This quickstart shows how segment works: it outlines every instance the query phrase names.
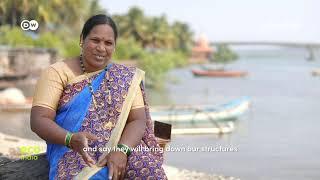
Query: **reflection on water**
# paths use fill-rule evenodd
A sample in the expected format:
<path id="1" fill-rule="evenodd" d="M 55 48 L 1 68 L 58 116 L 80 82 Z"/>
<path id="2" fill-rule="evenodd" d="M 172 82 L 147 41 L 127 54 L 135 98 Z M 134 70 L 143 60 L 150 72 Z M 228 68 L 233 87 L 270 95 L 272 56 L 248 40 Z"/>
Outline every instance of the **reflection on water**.
<path id="1" fill-rule="evenodd" d="M 249 72 L 248 77 L 231 79 L 217 78 L 205 78 L 193 77 L 190 71 L 194 66 L 173 70 L 169 75 L 178 79 L 178 83 L 167 83 L 166 88 L 161 91 L 148 91 L 152 105 L 167 104 L 221 104 L 242 96 L 249 96 L 252 100 L 252 107 L 250 111 L 236 122 L 236 131 L 232 134 L 220 137 L 211 135 L 193 136 L 173 136 L 170 146 L 194 146 L 198 147 L 209 146 L 237 147 L 239 152 L 166 152 L 166 163 L 174 166 L 234 176 L 244 179 L 261 179 L 261 177 L 270 177 L 268 179 L 303 179 L 307 176 L 311 179 L 319 179 L 320 175 L 319 169 L 320 163 L 317 152 L 320 152 L 320 145 L 317 138 L 320 137 L 320 123 L 319 119 L 320 95 L 320 78 L 311 76 L 311 71 L 315 68 L 320 66 L 320 60 L 310 62 L 305 60 L 305 50 L 288 49 L 286 54 L 277 56 L 273 53 L 271 57 L 250 56 L 246 54 L 240 54 L 241 59 L 233 64 L 228 65 L 227 69 L 244 70 Z M 13 114 L 1 113 L 0 118 L 1 132 L 23 136 L 30 138 L 35 138 L 29 129 L 29 113 Z"/>

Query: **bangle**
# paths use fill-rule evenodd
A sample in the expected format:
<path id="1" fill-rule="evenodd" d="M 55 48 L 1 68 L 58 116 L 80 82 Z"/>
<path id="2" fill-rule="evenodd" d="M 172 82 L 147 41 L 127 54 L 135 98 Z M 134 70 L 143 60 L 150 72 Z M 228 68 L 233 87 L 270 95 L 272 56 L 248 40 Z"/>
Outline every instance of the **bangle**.
<path id="1" fill-rule="evenodd" d="M 70 142 L 71 144 L 71 139 L 73 135 L 73 133 L 67 132 L 66 136 L 65 137 L 65 146 L 69 147 L 67 148 L 72 148 Z"/>
<path id="2" fill-rule="evenodd" d="M 118 144 L 117 146 L 118 150 L 122 152 L 128 156 L 132 153 L 130 152 L 132 152 L 130 147 L 124 144 Z"/>

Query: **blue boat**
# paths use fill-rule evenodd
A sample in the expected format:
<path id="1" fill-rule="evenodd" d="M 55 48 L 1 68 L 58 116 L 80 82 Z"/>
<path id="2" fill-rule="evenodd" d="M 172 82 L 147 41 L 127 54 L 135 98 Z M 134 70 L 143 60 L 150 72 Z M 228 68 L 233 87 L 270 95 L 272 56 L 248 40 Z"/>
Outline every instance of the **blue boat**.
<path id="1" fill-rule="evenodd" d="M 237 119 L 240 115 L 244 113 L 249 109 L 250 103 L 250 99 L 247 97 L 243 97 L 238 99 L 237 99 L 225 104 L 218 106 L 211 105 L 193 106 L 182 106 L 160 107 L 155 107 L 151 109 L 151 116 L 153 120 L 164 122 L 173 123 L 191 123 L 191 124 L 195 123 L 199 124 L 200 123 L 206 123 L 214 121 L 223 121 Z"/>

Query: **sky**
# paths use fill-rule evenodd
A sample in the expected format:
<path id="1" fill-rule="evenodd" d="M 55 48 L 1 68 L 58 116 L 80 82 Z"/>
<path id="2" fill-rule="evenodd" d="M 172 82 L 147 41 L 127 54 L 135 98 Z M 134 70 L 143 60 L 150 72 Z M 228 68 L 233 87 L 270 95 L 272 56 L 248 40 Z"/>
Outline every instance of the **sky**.
<path id="1" fill-rule="evenodd" d="M 125 14 L 131 6 L 137 6 L 141 8 L 147 16 L 159 16 L 165 14 L 170 23 L 176 20 L 188 23 L 197 38 L 201 35 L 205 35 L 211 41 L 259 41 L 304 42 L 320 43 L 320 11 L 320 0 L 197 0 L 195 1 L 177 0 L 100 0 L 100 4 L 111 14 Z"/>

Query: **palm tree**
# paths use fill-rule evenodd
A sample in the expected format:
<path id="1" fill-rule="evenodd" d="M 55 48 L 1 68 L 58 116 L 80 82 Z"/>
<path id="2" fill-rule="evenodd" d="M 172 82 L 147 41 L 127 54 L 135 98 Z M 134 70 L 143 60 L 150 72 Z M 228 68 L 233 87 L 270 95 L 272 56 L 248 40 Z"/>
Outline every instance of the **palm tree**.
<path id="1" fill-rule="evenodd" d="M 172 25 L 169 24 L 165 15 L 158 17 L 146 17 L 141 9 L 137 7 L 133 7 L 129 9 L 128 14 L 120 15 L 115 15 L 113 16 L 119 28 L 119 32 L 124 39 L 129 39 L 127 38 L 133 37 L 137 42 L 141 43 L 144 48 L 149 47 L 153 48 L 176 49 L 180 49 L 185 52 L 187 52 L 192 42 L 192 36 L 193 34 L 187 24 L 179 22 L 176 22 Z"/>
<path id="2" fill-rule="evenodd" d="M 137 7 L 134 7 L 130 8 L 127 14 L 122 16 L 121 15 L 117 15 L 113 16 L 113 17 L 118 24 L 119 30 L 120 35 L 125 38 L 134 37 L 135 41 L 141 42 L 144 47 L 148 44 L 148 38 L 146 33 L 148 29 L 148 25 L 147 24 L 149 23 L 148 19 L 144 17 L 143 11 Z"/>
<path id="3" fill-rule="evenodd" d="M 91 1 L 83 0 L 53 0 L 49 1 L 45 0 L 1 0 L 0 5 L 0 24 L 9 24 L 12 26 L 20 26 L 20 22 L 24 19 L 28 19 L 29 20 L 34 19 L 38 21 L 40 26 L 46 28 L 49 26 L 56 28 L 67 26 L 70 31 L 79 30 L 83 24 L 84 20 L 93 14 L 100 12 L 104 12 L 104 10 L 99 7 L 98 0 L 89 0 Z"/>
<path id="4" fill-rule="evenodd" d="M 192 44 L 192 40 L 193 32 L 192 32 L 187 24 L 179 22 L 174 22 L 174 25 L 173 23 L 172 28 L 174 35 L 177 39 L 177 43 L 176 47 L 179 49 L 180 49 L 185 52 L 187 52 L 191 46 Z"/>
<path id="5" fill-rule="evenodd" d="M 173 48 L 174 40 L 174 35 L 173 35 L 167 20 L 165 16 L 160 16 L 162 17 L 158 17 L 152 18 L 149 29 L 148 28 L 148 33 L 150 33 L 151 37 L 151 39 L 149 43 L 152 47 L 159 48 Z"/>

